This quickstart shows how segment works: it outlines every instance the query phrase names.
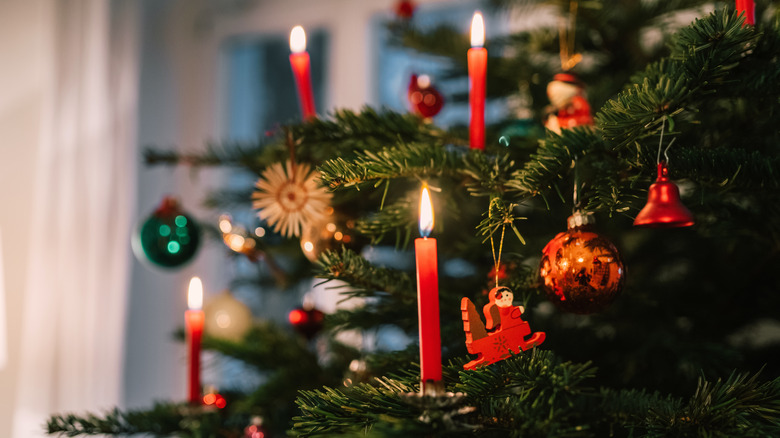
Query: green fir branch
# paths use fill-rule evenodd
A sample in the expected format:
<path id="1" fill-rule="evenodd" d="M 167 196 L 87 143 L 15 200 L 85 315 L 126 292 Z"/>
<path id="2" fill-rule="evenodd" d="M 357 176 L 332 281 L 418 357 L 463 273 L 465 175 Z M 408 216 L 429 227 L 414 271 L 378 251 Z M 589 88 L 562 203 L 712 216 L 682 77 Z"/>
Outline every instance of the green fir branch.
<path id="1" fill-rule="evenodd" d="M 318 368 L 317 357 L 313 352 L 309 351 L 306 344 L 302 338 L 269 322 L 262 322 L 254 325 L 244 336 L 241 340 L 236 341 L 206 336 L 203 340 L 203 349 L 215 351 L 225 356 L 238 359 L 260 371 L 274 371 L 286 368 L 295 367 L 305 371 Z"/>
<path id="2" fill-rule="evenodd" d="M 346 109 L 335 110 L 325 117 L 316 118 L 290 127 L 291 132 L 304 155 L 319 162 L 336 155 L 350 155 L 355 151 L 378 150 L 396 143 L 434 142 L 463 143 L 462 141 L 452 137 L 440 128 L 411 113 L 399 113 L 386 109 L 379 111 L 367 106 L 356 112 Z"/>
<path id="3" fill-rule="evenodd" d="M 701 378 L 696 391 L 687 404 L 677 409 L 652 410 L 648 417 L 647 436 L 657 437 L 668 436 L 722 436 L 761 437 L 774 436 L 780 433 L 780 378 L 765 382 L 759 382 L 757 373 L 752 375 L 732 373 L 726 380 L 717 379 L 714 383 Z"/>
<path id="4" fill-rule="evenodd" d="M 412 303 L 416 302 L 416 292 L 414 284 L 407 273 L 392 269 L 373 266 L 364 258 L 349 249 L 343 248 L 339 251 L 325 251 L 320 257 L 317 263 L 319 271 L 315 276 L 328 280 L 339 280 L 350 284 L 340 293 L 344 298 L 388 296 L 400 301 Z"/>
<path id="5" fill-rule="evenodd" d="M 496 237 L 502 240 L 505 236 L 505 227 L 509 227 L 521 243 L 525 244 L 525 241 L 516 226 L 515 221 L 527 218 L 515 215 L 515 208 L 518 204 L 508 203 L 499 197 L 495 197 L 491 199 L 488 211 L 484 216 L 484 218 L 477 227 L 478 233 L 485 237 L 483 243 Z M 495 245 L 503 245 L 502 241 Z M 499 232 L 499 236 L 495 235 Z"/>
<path id="6" fill-rule="evenodd" d="M 522 169 L 516 170 L 506 185 L 509 190 L 518 192 L 522 196 L 543 195 L 551 191 L 558 193 L 563 199 L 559 185 L 563 180 L 564 176 L 569 173 L 574 159 L 585 155 L 594 144 L 602 142 L 593 130 L 586 128 L 564 129 L 561 134 L 557 135 L 549 131 L 547 138 L 541 141 L 537 150 L 524 165 Z"/>
<path id="7" fill-rule="evenodd" d="M 618 142 L 615 147 L 625 147 L 660 130 L 661 121 L 686 113 L 689 118 L 694 118 L 692 105 L 703 96 L 716 91 L 718 86 L 722 86 L 730 71 L 746 58 L 756 45 L 758 35 L 750 26 L 742 26 L 743 21 L 734 11 L 718 10 L 703 19 L 697 19 L 689 27 L 679 30 L 669 58 L 649 65 L 641 76 L 637 75 L 632 80 L 635 84 L 607 103 L 596 115 L 596 122 L 605 138 Z"/>
<path id="8" fill-rule="evenodd" d="M 377 243 L 383 240 L 386 235 L 391 234 L 395 234 L 395 246 L 399 248 L 406 247 L 409 243 L 414 232 L 417 226 L 417 208 L 418 196 L 409 194 L 388 205 L 384 206 L 381 210 L 371 213 L 357 222 L 356 229 L 362 234 L 369 237 L 373 243 Z"/>
<path id="9" fill-rule="evenodd" d="M 377 385 L 359 384 L 345 390 L 326 388 L 318 390 L 300 392 L 297 403 L 303 415 L 294 418 L 293 432 L 295 436 L 308 436 L 334 434 L 360 430 L 370 430 L 372 424 L 384 415 L 393 418 L 398 418 L 413 421 L 415 413 L 411 406 L 404 403 L 398 395 L 402 394 L 413 393 L 417 390 L 412 383 L 385 378 L 376 378 Z"/>
<path id="10" fill-rule="evenodd" d="M 156 403 L 150 410 L 140 410 L 122 411 L 117 408 L 103 414 L 87 414 L 83 415 L 69 414 L 52 416 L 47 422 L 46 429 L 48 434 L 73 437 L 83 435 L 105 435 L 118 436 L 142 434 L 147 436 L 162 437 L 178 436 L 196 438 L 214 438 L 228 436 L 224 434 L 224 421 L 217 409 L 200 406 L 194 406 L 184 403 Z M 214 432 L 203 432 L 210 430 Z"/>
<path id="11" fill-rule="evenodd" d="M 376 151 L 358 151 L 354 159 L 348 160 L 341 157 L 325 161 L 319 168 L 323 184 L 332 189 L 354 187 L 360 189 L 361 185 L 379 180 L 404 177 L 423 178 L 447 174 L 458 173 L 464 152 L 460 148 L 446 148 L 441 144 L 419 143 L 407 143 Z"/>

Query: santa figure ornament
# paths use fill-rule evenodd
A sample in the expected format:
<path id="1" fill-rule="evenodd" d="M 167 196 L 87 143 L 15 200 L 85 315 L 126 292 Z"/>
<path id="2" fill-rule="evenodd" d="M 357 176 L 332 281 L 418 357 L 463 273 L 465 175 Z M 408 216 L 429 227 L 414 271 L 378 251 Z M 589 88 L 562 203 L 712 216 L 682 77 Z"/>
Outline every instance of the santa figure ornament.
<path id="1" fill-rule="evenodd" d="M 569 129 L 578 126 L 590 126 L 594 124 L 590 106 L 586 100 L 585 87 L 584 83 L 573 73 L 557 73 L 548 85 L 547 90 L 548 97 L 551 103 L 545 125 L 547 129 L 560 134 L 562 129 Z"/>
<path id="2" fill-rule="evenodd" d="M 529 323 L 520 318 L 525 309 L 521 306 L 513 306 L 513 292 L 507 287 L 496 286 L 489 293 L 490 302 L 483 307 L 483 313 L 487 319 L 484 325 L 474 305 L 467 297 L 462 298 L 461 307 L 467 349 L 470 354 L 477 354 L 478 358 L 464 365 L 464 369 L 470 370 L 494 363 L 539 345 L 544 341 L 546 336 L 544 332 L 536 332 L 532 334 Z"/>

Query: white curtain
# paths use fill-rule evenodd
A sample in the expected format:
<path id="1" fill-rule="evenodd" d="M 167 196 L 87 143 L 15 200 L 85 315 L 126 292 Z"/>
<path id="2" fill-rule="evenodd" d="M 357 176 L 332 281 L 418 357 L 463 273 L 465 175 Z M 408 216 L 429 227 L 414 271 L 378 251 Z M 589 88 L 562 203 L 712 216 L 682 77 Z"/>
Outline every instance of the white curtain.
<path id="1" fill-rule="evenodd" d="M 55 46 L 52 79 L 36 166 L 29 269 L 24 302 L 18 387 L 15 396 L 13 438 L 43 437 L 45 419 L 53 413 L 106 409 L 121 402 L 123 341 L 130 261 L 129 245 L 130 221 L 135 201 L 135 168 L 139 159 L 135 148 L 138 69 L 137 42 L 138 2 L 134 0 L 53 0 L 49 4 L 53 10 Z"/>
<path id="2" fill-rule="evenodd" d="M 8 360 L 8 345 L 6 324 L 5 288 L 4 265 L 2 250 L 2 233 L 0 233 L 0 372 L 5 367 Z"/>

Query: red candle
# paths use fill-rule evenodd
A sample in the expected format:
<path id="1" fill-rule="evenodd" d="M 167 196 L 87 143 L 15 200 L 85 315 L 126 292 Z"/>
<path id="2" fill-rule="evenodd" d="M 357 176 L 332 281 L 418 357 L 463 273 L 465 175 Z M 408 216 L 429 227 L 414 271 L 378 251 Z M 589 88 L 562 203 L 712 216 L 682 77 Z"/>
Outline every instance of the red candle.
<path id="1" fill-rule="evenodd" d="M 436 240 L 428 237 L 434 225 L 433 210 L 427 185 L 424 185 L 422 190 L 419 221 L 420 233 L 423 237 L 415 239 L 415 247 L 418 294 L 418 310 L 420 345 L 421 385 L 422 394 L 434 393 L 441 384 L 442 374 L 440 326 L 438 287 L 437 256 L 437 247 Z"/>
<path id="2" fill-rule="evenodd" d="M 189 387 L 189 398 L 190 403 L 200 403 L 200 361 L 201 341 L 205 319 L 204 312 L 202 311 L 203 291 L 201 280 L 197 277 L 193 277 L 190 282 L 188 293 L 188 305 L 189 309 L 185 313 L 185 326 L 189 357 L 188 377 Z"/>
<path id="3" fill-rule="evenodd" d="M 736 10 L 741 13 L 744 13 L 745 17 L 745 24 L 754 25 L 755 23 L 755 7 L 754 0 L 736 0 Z"/>
<path id="4" fill-rule="evenodd" d="M 484 149 L 485 139 L 485 105 L 486 85 L 487 51 L 483 46 L 485 37 L 483 19 L 481 13 L 475 12 L 472 22 L 471 33 L 471 42 L 472 48 L 468 50 L 468 67 L 470 86 L 470 147 L 473 149 Z"/>
<path id="5" fill-rule="evenodd" d="M 308 52 L 306 52 L 306 38 L 304 30 L 301 26 L 295 26 L 292 30 L 290 36 L 290 45 L 291 53 L 289 58 L 296 84 L 303 118 L 307 120 L 316 116 L 312 87 L 310 69 L 310 58 Z"/>

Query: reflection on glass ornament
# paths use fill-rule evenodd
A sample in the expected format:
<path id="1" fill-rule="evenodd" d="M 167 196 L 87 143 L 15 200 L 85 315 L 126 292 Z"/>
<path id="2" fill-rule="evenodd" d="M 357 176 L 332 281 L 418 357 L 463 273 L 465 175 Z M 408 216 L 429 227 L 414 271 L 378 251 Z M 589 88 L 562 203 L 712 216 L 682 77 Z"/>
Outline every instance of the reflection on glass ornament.
<path id="1" fill-rule="evenodd" d="M 617 249 L 609 240 L 593 231 L 593 214 L 576 212 L 568 220 L 568 230 L 557 235 L 544 247 L 540 267 L 540 272 L 548 298 L 561 310 L 579 314 L 587 314 L 601 311 L 611 304 L 621 290 L 625 279 L 625 269 Z"/>
<path id="2" fill-rule="evenodd" d="M 140 260 L 148 260 L 156 265 L 167 268 L 179 267 L 192 260 L 197 251 L 200 241 L 200 227 L 190 216 L 183 212 L 175 198 L 166 196 L 158 207 L 147 220 L 140 225 L 132 241 L 132 246 L 136 257 Z"/>
<path id="3" fill-rule="evenodd" d="M 204 306 L 205 320 L 205 325 L 204 330 L 207 335 L 213 337 L 233 341 L 241 341 L 252 325 L 252 315 L 250 309 L 242 302 L 234 297 L 232 293 L 228 290 L 224 291 L 208 300 Z"/>
<path id="4" fill-rule="evenodd" d="M 300 240 L 302 250 L 304 254 L 310 261 L 315 262 L 321 253 L 327 250 L 333 250 L 343 245 L 356 250 L 362 245 L 362 240 L 358 235 L 356 231 L 356 221 L 352 218 L 338 212 L 331 207 L 328 207 L 324 221 L 312 225 L 304 228 Z"/>

